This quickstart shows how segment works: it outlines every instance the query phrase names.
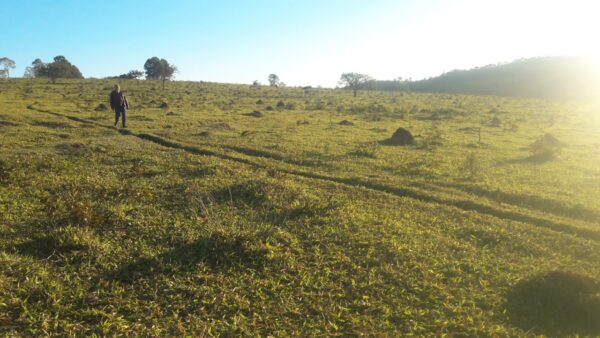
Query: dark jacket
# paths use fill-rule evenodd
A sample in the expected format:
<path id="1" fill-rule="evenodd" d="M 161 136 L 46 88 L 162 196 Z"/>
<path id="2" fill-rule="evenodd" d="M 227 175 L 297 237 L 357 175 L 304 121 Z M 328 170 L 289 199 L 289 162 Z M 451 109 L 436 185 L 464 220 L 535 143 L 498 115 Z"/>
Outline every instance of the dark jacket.
<path id="1" fill-rule="evenodd" d="M 118 92 L 114 90 L 110 93 L 110 101 L 111 109 L 114 110 L 118 110 L 129 109 L 128 102 L 126 97 L 122 92 Z"/>

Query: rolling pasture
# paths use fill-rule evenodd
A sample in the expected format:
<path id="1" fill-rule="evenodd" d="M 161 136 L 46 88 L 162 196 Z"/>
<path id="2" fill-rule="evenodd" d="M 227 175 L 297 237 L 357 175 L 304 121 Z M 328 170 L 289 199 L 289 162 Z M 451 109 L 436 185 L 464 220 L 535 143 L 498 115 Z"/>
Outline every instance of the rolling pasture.
<path id="1" fill-rule="evenodd" d="M 367 335 L 379 336 L 598 335 L 600 331 L 600 109 L 598 104 L 440 94 L 360 91 L 356 97 L 346 90 L 258 87 L 224 84 L 181 82 L 168 83 L 165 90 L 155 81 L 119 81 L 133 108 L 128 112 L 128 129 L 113 128 L 113 114 L 106 106 L 114 80 L 58 80 L 12 80 L 0 81 L 0 334 L 10 336 L 48 335 L 149 336 L 344 336 Z M 416 138 L 413 145 L 391 145 L 389 137 L 402 126 Z"/>

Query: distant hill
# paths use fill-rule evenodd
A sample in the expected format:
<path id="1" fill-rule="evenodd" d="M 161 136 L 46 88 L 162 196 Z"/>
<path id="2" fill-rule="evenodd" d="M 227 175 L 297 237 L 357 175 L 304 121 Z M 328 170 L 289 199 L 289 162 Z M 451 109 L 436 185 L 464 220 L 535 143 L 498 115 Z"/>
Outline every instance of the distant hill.
<path id="1" fill-rule="evenodd" d="M 556 99 L 576 99 L 596 97 L 600 97 L 600 67 L 589 59 L 578 57 L 539 57 L 541 58 L 524 59 L 505 64 L 492 65 L 466 70 L 455 70 L 436 77 L 418 81 L 374 81 L 371 87 L 383 90 L 407 90 L 423 92 L 458 93 L 466 94 L 529 97 Z"/>

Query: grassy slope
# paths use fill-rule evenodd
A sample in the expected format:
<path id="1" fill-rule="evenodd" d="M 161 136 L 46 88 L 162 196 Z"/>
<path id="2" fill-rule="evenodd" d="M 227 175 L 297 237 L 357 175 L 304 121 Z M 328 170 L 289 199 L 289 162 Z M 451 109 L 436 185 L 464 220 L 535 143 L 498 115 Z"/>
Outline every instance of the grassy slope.
<path id="1" fill-rule="evenodd" d="M 516 283 L 556 268 L 599 277 L 598 197 L 598 117 L 590 114 L 591 107 L 501 98 L 418 94 L 362 93 L 354 100 L 350 93 L 324 90 L 305 96 L 301 90 L 174 82 L 164 94 L 153 82 L 129 82 L 121 85 L 130 96 L 129 135 L 104 127 L 112 124 L 110 113 L 93 111 L 106 97 L 111 84 L 103 81 L 66 82 L 55 86 L 39 80 L 0 82 L 0 158 L 3 162 L 0 192 L 0 332 L 4 334 L 132 334 L 160 335 L 245 333 L 266 335 L 349 334 L 522 334 L 530 328 L 512 318 L 506 303 Z M 522 149 L 548 131 L 565 144 L 556 160 L 539 163 L 528 159 L 529 151 Z M 419 136 L 417 145 L 404 148 L 378 144 L 401 125 Z M 480 168 L 468 180 L 461 168 L 468 153 L 474 153 Z M 279 100 L 296 105 L 294 110 L 266 111 L 267 104 L 275 107 Z M 483 144 L 478 144 L 475 135 L 464 127 L 482 127 Z M 260 119 L 241 115 L 256 109 L 265 113 Z M 487 124 L 495 115 L 503 122 L 498 129 Z M 427 119 L 442 108 L 441 121 Z M 354 121 L 354 126 L 337 125 L 343 119 Z M 168 109 L 157 108 L 162 101 L 168 102 Z M 198 152 L 210 152 L 217 156 L 202 156 Z"/>

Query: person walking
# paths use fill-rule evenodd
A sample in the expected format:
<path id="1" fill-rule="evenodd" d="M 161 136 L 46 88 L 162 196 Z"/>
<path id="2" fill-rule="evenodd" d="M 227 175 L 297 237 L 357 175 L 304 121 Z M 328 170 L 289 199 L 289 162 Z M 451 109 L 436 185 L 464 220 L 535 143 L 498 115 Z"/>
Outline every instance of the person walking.
<path id="1" fill-rule="evenodd" d="M 115 85 L 113 90 L 110 94 L 110 102 L 111 108 L 115 113 L 115 119 L 114 126 L 116 127 L 118 123 L 119 118 L 122 114 L 122 127 L 126 129 L 126 112 L 129 107 L 127 99 L 125 95 L 121 91 L 119 85 Z"/>

